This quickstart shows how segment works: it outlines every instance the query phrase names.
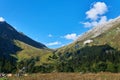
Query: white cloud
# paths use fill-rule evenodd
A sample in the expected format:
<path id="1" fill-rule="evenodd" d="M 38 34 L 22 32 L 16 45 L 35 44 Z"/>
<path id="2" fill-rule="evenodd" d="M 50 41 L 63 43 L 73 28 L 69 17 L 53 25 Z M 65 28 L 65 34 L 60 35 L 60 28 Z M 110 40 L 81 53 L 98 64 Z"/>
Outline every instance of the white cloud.
<path id="1" fill-rule="evenodd" d="M 84 24 L 85 29 L 86 28 L 90 28 L 97 25 L 99 23 L 95 21 L 91 22 L 85 22 L 81 24 Z"/>
<path id="2" fill-rule="evenodd" d="M 60 45 L 62 43 L 58 41 L 56 41 L 54 42 L 48 43 L 45 45 L 50 46 Z"/>
<path id="3" fill-rule="evenodd" d="M 99 25 L 101 25 L 107 22 L 107 17 L 105 16 L 101 16 L 100 20 L 98 21 L 87 22 L 81 23 L 85 25 L 84 26 L 85 28 L 89 28 Z"/>
<path id="4" fill-rule="evenodd" d="M 53 35 L 51 34 L 49 34 L 48 37 L 53 37 Z"/>
<path id="5" fill-rule="evenodd" d="M 76 40 L 77 39 L 79 35 L 78 35 L 75 33 L 70 33 L 72 34 L 68 34 L 64 36 L 65 39 L 72 40 Z"/>
<path id="6" fill-rule="evenodd" d="M 90 21 L 84 22 L 81 23 L 83 24 L 85 28 L 89 28 L 94 27 L 98 25 L 100 25 L 105 23 L 109 20 L 107 20 L 107 16 L 104 16 L 104 15 L 108 10 L 108 9 L 107 5 L 103 2 L 97 2 L 93 4 L 91 9 L 90 10 L 86 12 L 86 18 L 89 19 L 90 19 Z"/>
<path id="7" fill-rule="evenodd" d="M 96 2 L 89 11 L 86 12 L 87 18 L 92 20 L 96 20 L 100 17 L 98 16 L 105 14 L 108 10 L 108 9 L 107 5 L 103 2 Z"/>
<path id="8" fill-rule="evenodd" d="M 0 17 L 0 22 L 4 22 L 6 20 L 2 17 Z"/>
<path id="9" fill-rule="evenodd" d="M 107 17 L 106 16 L 102 16 L 100 20 L 99 19 L 99 24 L 103 24 L 107 22 Z"/>

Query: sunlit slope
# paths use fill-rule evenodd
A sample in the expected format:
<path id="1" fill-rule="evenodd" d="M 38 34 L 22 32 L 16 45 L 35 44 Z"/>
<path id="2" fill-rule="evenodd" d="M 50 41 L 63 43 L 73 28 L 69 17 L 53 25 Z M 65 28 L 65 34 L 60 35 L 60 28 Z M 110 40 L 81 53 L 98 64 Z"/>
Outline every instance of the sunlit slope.
<path id="1" fill-rule="evenodd" d="M 77 40 L 70 44 L 66 46 L 62 47 L 57 50 L 56 49 L 56 53 L 62 53 L 60 54 L 64 53 L 68 53 L 66 52 L 73 53 L 77 51 L 75 50 L 78 50 L 86 46 L 86 45 L 89 46 L 93 46 L 97 45 L 95 46 L 99 45 L 97 46 L 101 45 L 105 45 L 106 44 L 116 49 L 119 49 L 120 51 L 120 17 L 118 17 L 102 25 L 97 26 L 85 33 L 77 39 Z M 90 41 L 91 40 L 93 41 L 86 44 L 85 43 L 86 41 Z"/>

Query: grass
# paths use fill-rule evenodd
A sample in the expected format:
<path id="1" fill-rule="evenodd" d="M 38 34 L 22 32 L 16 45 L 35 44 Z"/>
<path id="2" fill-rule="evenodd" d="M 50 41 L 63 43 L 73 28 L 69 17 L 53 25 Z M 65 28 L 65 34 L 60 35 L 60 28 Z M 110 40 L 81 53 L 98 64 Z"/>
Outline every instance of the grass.
<path id="1" fill-rule="evenodd" d="M 88 73 L 84 74 L 76 73 L 48 73 L 44 74 L 38 73 L 36 74 L 32 74 L 28 76 L 24 77 L 11 77 L 7 80 L 120 80 L 120 73 Z"/>
<path id="2" fill-rule="evenodd" d="M 0 78 L 0 80 L 10 80 L 7 78 Z"/>
<path id="3" fill-rule="evenodd" d="M 46 49 L 42 49 L 36 48 L 32 46 L 29 45 L 17 40 L 14 41 L 17 46 L 21 48 L 22 48 L 22 50 L 16 53 L 18 54 L 16 56 L 20 62 L 21 60 L 25 59 L 29 59 L 33 57 L 39 57 L 40 59 L 41 60 L 37 62 L 36 65 L 41 65 L 43 63 L 49 63 L 48 58 L 48 57 L 52 55 L 52 50 Z M 14 55 L 13 54 L 13 56 L 14 56 Z"/>

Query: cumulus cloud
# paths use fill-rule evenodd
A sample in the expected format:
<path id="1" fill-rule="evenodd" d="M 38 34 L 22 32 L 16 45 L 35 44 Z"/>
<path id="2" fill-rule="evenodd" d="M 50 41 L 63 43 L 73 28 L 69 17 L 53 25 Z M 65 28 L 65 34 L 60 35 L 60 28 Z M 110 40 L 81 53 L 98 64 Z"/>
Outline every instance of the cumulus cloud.
<path id="1" fill-rule="evenodd" d="M 53 35 L 51 34 L 49 34 L 48 37 L 53 37 Z"/>
<path id="2" fill-rule="evenodd" d="M 6 20 L 2 17 L 0 17 L 0 22 L 4 22 Z"/>
<path id="3" fill-rule="evenodd" d="M 56 41 L 54 42 L 48 43 L 45 45 L 50 46 L 60 45 L 62 43 L 58 41 Z"/>
<path id="4" fill-rule="evenodd" d="M 64 36 L 65 39 L 72 40 L 76 40 L 77 39 L 79 35 L 78 35 L 75 33 L 70 33 L 72 34 L 68 34 Z"/>
<path id="5" fill-rule="evenodd" d="M 99 24 L 103 24 L 107 22 L 107 17 L 106 16 L 102 16 L 100 20 L 99 19 Z"/>
<path id="6" fill-rule="evenodd" d="M 98 21 L 87 22 L 81 23 L 85 25 L 84 26 L 85 28 L 89 28 L 99 25 L 101 25 L 107 22 L 107 17 L 105 16 L 101 16 L 100 20 Z"/>
<path id="7" fill-rule="evenodd" d="M 107 16 L 103 15 L 108 11 L 108 9 L 107 5 L 103 2 L 97 2 L 93 4 L 91 8 L 91 9 L 86 12 L 86 18 L 90 20 L 91 21 L 83 22 L 81 23 L 83 24 L 85 28 L 89 28 L 99 25 L 106 23 L 108 20 L 107 21 Z"/>
<path id="8" fill-rule="evenodd" d="M 99 23 L 95 21 L 91 22 L 85 22 L 81 24 L 84 24 L 85 29 L 86 28 L 90 28 L 97 25 Z"/>
<path id="9" fill-rule="evenodd" d="M 98 16 L 101 15 L 105 14 L 108 10 L 108 9 L 107 5 L 103 2 L 96 2 L 89 11 L 86 12 L 87 18 L 92 20 L 96 20 L 100 17 Z"/>

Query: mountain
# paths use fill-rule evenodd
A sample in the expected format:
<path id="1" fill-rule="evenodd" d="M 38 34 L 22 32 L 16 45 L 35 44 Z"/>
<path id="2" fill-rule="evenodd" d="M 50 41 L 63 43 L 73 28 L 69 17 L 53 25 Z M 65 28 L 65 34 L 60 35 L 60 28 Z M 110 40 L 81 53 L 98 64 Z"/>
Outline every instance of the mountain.
<path id="1" fill-rule="evenodd" d="M 120 50 L 120 45 L 117 43 L 120 43 L 120 37 L 119 39 L 120 31 L 120 17 L 118 17 L 109 21 L 104 24 L 93 27 L 92 29 L 86 32 L 82 35 L 76 40 L 72 43 L 68 45 L 58 49 L 57 51 L 63 53 L 67 51 L 71 52 L 69 51 L 72 49 L 79 49 L 85 46 L 85 43 L 89 43 L 87 44 L 91 46 L 94 45 L 101 45 L 108 44 L 113 47 Z"/>
<path id="2" fill-rule="evenodd" d="M 0 22 L 0 37 L 4 39 L 7 39 L 12 41 L 13 40 L 18 40 L 30 45 L 37 48 L 46 48 L 46 46 L 33 40 L 25 35 L 17 31 L 10 25 L 6 22 Z"/>
<path id="3" fill-rule="evenodd" d="M 120 36 L 120 17 L 118 17 L 109 21 L 104 24 L 93 27 L 93 28 L 85 33 L 77 39 L 77 40 L 70 44 L 66 46 L 60 48 L 55 51 L 54 53 L 57 57 L 58 62 L 62 62 L 58 64 L 63 68 L 58 69 L 61 71 L 80 72 L 98 72 L 103 71 L 116 72 L 120 72 Z"/>
<path id="4" fill-rule="evenodd" d="M 77 41 L 81 41 L 87 39 L 94 38 L 99 36 L 102 35 L 102 34 L 107 32 L 108 31 L 109 31 L 114 28 L 120 28 L 118 26 L 120 23 L 120 17 L 118 17 L 114 19 L 109 21 L 104 24 L 99 25 L 95 27 L 92 27 L 94 28 L 90 30 L 78 38 Z"/>
<path id="5" fill-rule="evenodd" d="M 102 72 L 100 71 L 109 72 L 120 72 L 120 36 L 119 38 L 120 32 L 120 17 L 118 17 L 109 21 L 104 24 L 93 27 L 92 29 L 85 33 L 72 43 L 70 44 L 55 50 L 54 51 L 48 48 L 43 44 L 37 42 L 33 40 L 21 33 L 15 30 L 12 26 L 5 22 L 0 22 L 0 68 L 0 72 L 4 72 L 3 71 L 7 73 L 13 72 L 15 73 L 21 69 L 25 67 L 28 70 L 26 71 L 31 73 L 36 72 L 83 72 L 81 73 L 88 72 Z"/>
<path id="6" fill-rule="evenodd" d="M 16 71 L 18 68 L 19 67 L 21 68 L 25 66 L 39 66 L 43 64 L 44 63 L 49 63 L 48 58 L 51 54 L 52 56 L 52 50 L 48 48 L 43 44 L 35 41 L 24 34 L 19 32 L 15 29 L 9 24 L 7 22 L 3 21 L 4 22 L 0 22 L 0 62 L 3 62 L 1 63 L 0 64 L 0 72 L 5 72 L 10 73 L 8 72 Z M 27 64 L 28 65 L 23 64 L 23 62 Z M 17 65 L 21 64 L 20 65 L 20 66 Z M 3 66 L 5 67 L 2 67 Z"/>

